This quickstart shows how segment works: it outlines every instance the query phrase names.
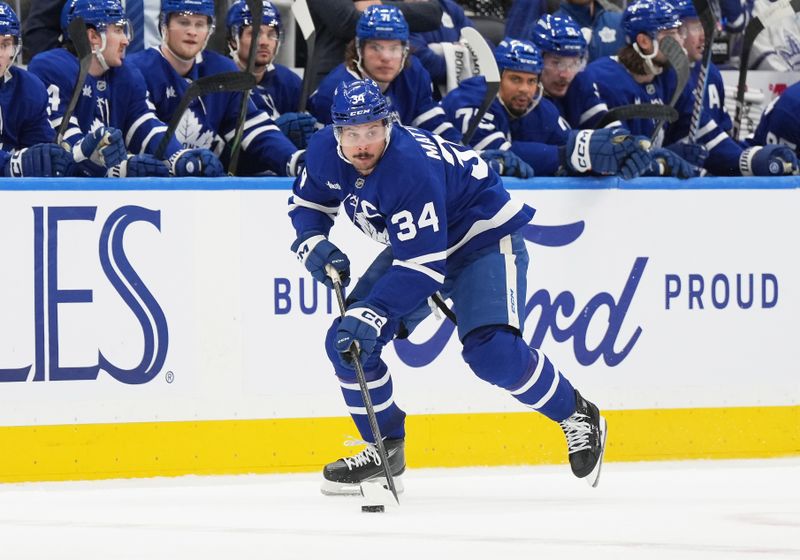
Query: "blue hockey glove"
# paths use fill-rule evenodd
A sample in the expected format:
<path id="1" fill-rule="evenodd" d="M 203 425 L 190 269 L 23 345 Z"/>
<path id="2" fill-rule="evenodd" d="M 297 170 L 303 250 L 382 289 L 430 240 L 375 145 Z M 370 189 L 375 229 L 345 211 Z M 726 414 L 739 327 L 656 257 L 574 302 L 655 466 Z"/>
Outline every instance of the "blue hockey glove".
<path id="1" fill-rule="evenodd" d="M 100 167 L 106 169 L 118 165 L 127 158 L 127 150 L 123 141 L 122 132 L 118 129 L 107 127 L 99 127 L 75 144 L 72 149 L 73 158 L 76 163 L 82 163 L 87 160 Z"/>
<path id="2" fill-rule="evenodd" d="M 387 322 L 385 314 L 364 304 L 357 304 L 347 310 L 338 327 L 335 338 L 335 346 L 340 355 L 342 364 L 349 367 L 353 367 L 351 350 L 354 346 L 360 353 L 360 358 L 362 363 L 366 362 L 374 350 L 382 328 Z"/>
<path id="3" fill-rule="evenodd" d="M 295 177 L 301 174 L 305 166 L 305 160 L 306 150 L 299 150 L 293 153 L 289 161 L 286 166 L 286 175 L 290 177 Z"/>
<path id="4" fill-rule="evenodd" d="M 281 132 L 299 149 L 303 149 L 307 147 L 310 138 L 316 130 L 317 121 L 313 116 L 308 113 L 289 112 L 281 115 L 275 120 L 276 125 L 280 128 Z"/>
<path id="5" fill-rule="evenodd" d="M 107 177 L 165 177 L 169 176 L 169 170 L 164 162 L 149 154 L 130 155 L 126 160 L 108 170 Z"/>
<path id="6" fill-rule="evenodd" d="M 322 234 L 317 232 L 307 232 L 299 237 L 292 245 L 291 249 L 315 279 L 331 289 L 334 285 L 326 270 L 326 266 L 330 265 L 339 273 L 342 285 L 347 286 L 350 280 L 350 262 L 347 256 L 341 251 Z"/>
<path id="7" fill-rule="evenodd" d="M 704 163 L 708 156 L 708 150 L 702 144 L 677 142 L 666 147 L 666 149 L 676 154 L 689 163 L 697 167 L 703 167 Z"/>
<path id="8" fill-rule="evenodd" d="M 491 150 L 483 150 L 480 154 L 481 158 L 485 160 L 493 170 L 502 176 L 510 176 L 525 179 L 534 177 L 534 169 L 526 162 L 513 152 L 509 150 L 501 150 L 493 149 Z"/>
<path id="9" fill-rule="evenodd" d="M 764 146 L 756 146 L 744 150 L 739 159 L 739 168 L 743 176 L 771 176 L 790 175 L 798 172 L 798 161 L 797 156 L 793 150 L 787 146 L 780 144 L 773 144 Z"/>
<path id="10" fill-rule="evenodd" d="M 182 177 L 192 176 L 197 177 L 217 177 L 225 174 L 223 166 L 215 154 L 207 149 L 200 148 L 196 149 L 187 149 L 176 152 L 168 161 L 168 166 L 171 175 Z"/>
<path id="11" fill-rule="evenodd" d="M 42 143 L 21 150 L 12 155 L 7 161 L 3 171 L 5 176 L 10 177 L 61 177 L 66 175 L 73 162 L 72 154 L 61 147 L 51 143 Z"/>
<path id="12" fill-rule="evenodd" d="M 649 152 L 650 144 L 649 140 L 642 136 L 633 136 L 627 129 L 619 127 L 611 129 L 587 130 L 574 130 L 569 132 L 566 148 L 566 163 L 569 170 L 575 173 L 582 173 L 591 172 L 602 175 L 619 175 L 625 179 L 634 178 L 647 170 L 651 162 L 651 156 Z"/>
<path id="13" fill-rule="evenodd" d="M 672 177 L 683 179 L 700 176 L 700 172 L 699 168 L 691 164 L 670 150 L 663 148 L 659 148 L 651 151 L 652 159 L 652 164 L 645 175 Z"/>

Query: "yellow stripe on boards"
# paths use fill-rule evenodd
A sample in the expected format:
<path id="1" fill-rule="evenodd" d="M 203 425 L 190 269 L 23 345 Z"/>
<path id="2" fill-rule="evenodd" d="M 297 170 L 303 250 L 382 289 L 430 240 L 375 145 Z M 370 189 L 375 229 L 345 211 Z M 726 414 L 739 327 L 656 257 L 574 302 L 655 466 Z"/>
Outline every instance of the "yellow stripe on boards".
<path id="1" fill-rule="evenodd" d="M 348 435 L 357 434 L 350 418 L 331 418 L 66 425 L 0 428 L 0 482 L 175 476 L 190 474 L 282 473 L 318 471 L 327 462 L 355 451 L 341 445 Z M 730 458 L 767 458 L 800 454 L 800 406 L 758 407 L 604 411 L 609 424 L 606 461 L 637 461 Z M 566 445 L 559 426 L 534 412 L 515 413 L 448 414 L 411 416 L 407 420 L 407 460 L 410 468 L 566 463 Z"/>

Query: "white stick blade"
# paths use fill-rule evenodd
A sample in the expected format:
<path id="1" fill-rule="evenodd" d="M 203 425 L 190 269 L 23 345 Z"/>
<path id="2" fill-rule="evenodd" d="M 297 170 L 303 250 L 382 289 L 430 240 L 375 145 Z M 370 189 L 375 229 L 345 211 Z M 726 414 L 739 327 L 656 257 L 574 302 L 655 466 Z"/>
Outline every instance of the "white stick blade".
<path id="1" fill-rule="evenodd" d="M 367 505 L 373 505 L 396 506 L 398 505 L 392 493 L 384 484 L 386 478 L 378 477 L 378 478 L 361 483 L 361 492 L 365 499 Z"/>
<path id="2" fill-rule="evenodd" d="M 461 31 L 461 38 L 472 52 L 474 58 L 477 62 L 479 73 L 485 77 L 487 83 L 500 81 L 500 74 L 494 56 L 492 49 L 480 33 L 474 27 L 464 27 Z"/>
<path id="3" fill-rule="evenodd" d="M 295 0 L 291 6 L 291 10 L 301 30 L 305 41 L 307 42 L 315 30 L 313 22 L 306 0 Z"/>

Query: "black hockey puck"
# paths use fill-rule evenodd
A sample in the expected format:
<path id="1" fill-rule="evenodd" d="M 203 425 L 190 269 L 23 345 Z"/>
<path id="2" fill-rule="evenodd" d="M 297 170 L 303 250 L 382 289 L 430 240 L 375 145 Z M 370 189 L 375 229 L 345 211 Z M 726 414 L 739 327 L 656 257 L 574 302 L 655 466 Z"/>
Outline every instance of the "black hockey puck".
<path id="1" fill-rule="evenodd" d="M 362 512 L 385 512 L 385 506 L 383 505 L 364 505 L 360 508 Z"/>

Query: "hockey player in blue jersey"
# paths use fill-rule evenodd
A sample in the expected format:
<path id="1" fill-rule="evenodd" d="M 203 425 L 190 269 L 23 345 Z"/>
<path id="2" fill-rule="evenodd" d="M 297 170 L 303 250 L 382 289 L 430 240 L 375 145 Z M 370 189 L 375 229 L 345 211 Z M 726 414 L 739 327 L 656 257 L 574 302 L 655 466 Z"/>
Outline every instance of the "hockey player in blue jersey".
<path id="1" fill-rule="evenodd" d="M 673 70 L 668 68 L 667 58 L 659 48 L 659 41 L 668 36 L 681 43 L 680 20 L 676 11 L 666 0 L 637 0 L 628 5 L 623 15 L 623 26 L 628 45 L 619 51 L 617 56 L 600 58 L 588 64 L 584 71 L 576 75 L 564 98 L 564 108 L 567 119 L 574 128 L 594 128 L 609 109 L 632 104 L 666 104 L 670 96 L 669 85 L 675 83 Z M 654 140 L 653 166 L 646 174 L 665 175 L 684 178 L 696 177 L 700 171 L 698 167 L 688 162 L 678 152 L 662 147 L 664 135 L 663 129 Z M 629 119 L 621 123 L 633 133 L 649 137 L 653 134 L 656 124 L 652 119 Z M 694 148 L 693 153 L 702 151 Z"/>
<path id="2" fill-rule="evenodd" d="M 460 142 L 461 134 L 447 119 L 443 109 L 433 101 L 431 77 L 418 60 L 409 54 L 409 29 L 402 13 L 396 6 L 369 6 L 362 14 L 357 25 L 355 39 L 346 48 L 346 61 L 334 69 L 321 83 L 309 100 L 309 110 L 319 121 L 327 124 L 331 122 L 330 108 L 334 92 L 342 81 L 351 82 L 369 77 L 378 83 L 396 113 L 401 123 L 425 129 L 454 142 Z"/>
<path id="3" fill-rule="evenodd" d="M 82 17 L 87 25 L 87 34 L 92 50 L 89 72 L 73 116 L 64 136 L 64 141 L 71 146 L 78 174 L 94 176 L 168 176 L 218 175 L 222 167 L 209 151 L 184 150 L 174 141 L 170 142 L 166 155 L 169 159 L 166 163 L 153 156 L 166 130 L 164 123 L 157 118 L 148 102 L 141 74 L 125 62 L 125 49 L 129 41 L 129 27 L 120 0 L 69 0 L 62 10 L 61 24 L 66 46 L 37 54 L 28 67 L 48 86 L 51 123 L 55 128 L 59 126 L 77 81 L 79 65 L 67 28 L 74 18 Z"/>
<path id="4" fill-rule="evenodd" d="M 784 144 L 794 150 L 796 154 L 800 157 L 800 81 L 788 88 L 767 106 L 760 120 L 752 141 L 758 145 Z"/>
<path id="5" fill-rule="evenodd" d="M 708 154 L 700 164 L 713 175 L 782 175 L 794 173 L 798 166 L 797 159 L 791 148 L 773 141 L 770 146 L 761 147 L 735 141 L 731 136 L 732 122 L 724 107 L 724 87 L 721 74 L 713 61 L 709 65 L 702 109 L 695 138 L 689 138 L 691 120 L 695 102 L 695 93 L 701 71 L 705 35 L 694 6 L 691 0 L 673 0 L 672 2 L 682 21 L 681 31 L 684 38 L 684 46 L 692 66 L 689 79 L 676 105 L 679 115 L 678 120 L 670 125 L 667 131 L 666 143 L 674 150 L 697 143 L 702 146 Z"/>
<path id="6" fill-rule="evenodd" d="M 48 99 L 45 87 L 37 77 L 13 65 L 21 47 L 20 38 L 20 25 L 17 15 L 8 4 L 0 1 L 0 74 L 4 78 L 0 82 L 0 172 L 6 177 L 22 177 L 37 176 L 52 177 L 65 175 L 72 163 L 71 153 L 54 144 L 55 133 L 47 118 Z"/>
<path id="7" fill-rule="evenodd" d="M 586 67 L 587 44 L 579 26 L 568 15 L 560 16 L 547 14 L 538 19 L 533 26 L 530 33 L 532 42 L 538 47 L 542 54 L 543 60 L 543 67 L 540 76 L 540 82 L 545 98 L 550 100 L 558 109 L 560 114 L 565 115 L 562 101 L 576 74 Z"/>
<path id="8" fill-rule="evenodd" d="M 588 57 L 591 62 L 603 56 L 611 56 L 617 53 L 625 44 L 621 22 L 621 16 L 618 10 L 605 9 L 610 4 L 597 0 L 562 0 L 559 8 L 553 15 L 570 17 L 582 28 L 582 32 L 588 42 Z"/>
<path id="9" fill-rule="evenodd" d="M 597 484 L 606 435 L 606 424 L 595 405 L 584 399 L 541 351 L 528 346 L 521 335 L 525 319 L 526 283 L 528 255 L 520 229 L 529 222 L 536 210 L 511 198 L 500 178 L 473 150 L 446 141 L 430 132 L 396 123 L 388 101 L 370 79 L 345 82 L 336 90 L 331 110 L 333 124 L 314 135 L 308 149 L 307 166 L 294 185 L 289 214 L 298 237 L 291 247 L 314 278 L 330 287 L 333 283 L 326 271 L 332 266 L 347 285 L 351 273 L 348 257 L 327 238 L 341 205 L 353 223 L 372 239 L 387 245 L 349 294 L 346 317 L 335 319 L 324 343 L 353 420 L 367 446 L 360 454 L 333 462 L 324 468 L 322 491 L 327 494 L 358 493 L 361 481 L 383 475 L 350 355 L 352 344 L 358 348 L 392 473 L 397 477 L 405 471 L 405 414 L 394 400 L 392 380 L 380 350 L 397 335 L 409 334 L 430 311 L 427 300 L 438 291 L 446 298 L 452 298 L 463 358 L 478 377 L 505 390 L 522 403 L 559 423 L 566 434 L 571 467 L 575 475 Z M 403 481 L 395 479 L 399 490 Z"/>
<path id="10" fill-rule="evenodd" d="M 205 49 L 215 26 L 215 8 L 213 0 L 162 0 L 160 23 L 162 42 L 160 48 L 152 48 L 130 55 L 130 61 L 141 70 L 158 117 L 167 122 L 171 119 L 191 81 L 207 76 L 238 70 L 235 63 L 227 57 Z M 202 148 L 210 150 L 227 166 L 230 156 L 231 142 L 235 136 L 242 94 L 225 92 L 206 95 L 194 100 L 184 114 L 176 132 L 177 140 L 186 148 Z M 239 159 L 238 173 L 244 175 L 272 173 L 279 175 L 295 175 L 302 161 L 303 151 L 296 148 L 281 132 L 268 115 L 249 101 L 245 119 L 241 145 L 243 157 Z"/>
<path id="11" fill-rule="evenodd" d="M 305 148 L 310 137 L 316 130 L 316 119 L 308 113 L 297 112 L 302 90 L 302 79 L 286 66 L 274 62 L 283 38 L 283 29 L 279 11 L 270 1 L 263 1 L 263 17 L 261 30 L 257 37 L 258 45 L 254 70 L 257 86 L 251 97 L 257 108 L 266 112 L 275 123 L 297 148 Z M 232 57 L 240 70 L 246 70 L 252 38 L 252 18 L 247 3 L 243 0 L 238 0 L 230 6 L 226 19 L 226 25 L 228 32 L 228 42 Z"/>
<path id="12" fill-rule="evenodd" d="M 631 137 L 627 130 L 621 128 L 579 132 L 571 130 L 552 103 L 544 97 L 539 80 L 543 65 L 542 55 L 532 42 L 506 38 L 495 50 L 495 59 L 501 74 L 500 89 L 471 140 L 471 144 L 486 160 L 508 151 L 514 153 L 532 167 L 537 176 L 550 176 L 567 173 L 576 174 L 591 172 L 604 175 L 620 174 L 624 178 L 636 177 L 649 167 L 648 141 Z M 462 131 L 466 131 L 480 106 L 486 91 L 486 82 L 482 76 L 466 79 L 443 100 L 442 104 L 451 120 L 460 124 Z M 588 163 L 577 155 L 588 146 Z"/>

